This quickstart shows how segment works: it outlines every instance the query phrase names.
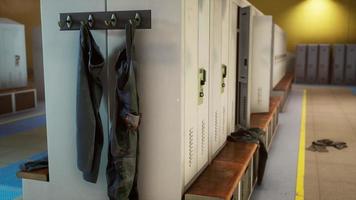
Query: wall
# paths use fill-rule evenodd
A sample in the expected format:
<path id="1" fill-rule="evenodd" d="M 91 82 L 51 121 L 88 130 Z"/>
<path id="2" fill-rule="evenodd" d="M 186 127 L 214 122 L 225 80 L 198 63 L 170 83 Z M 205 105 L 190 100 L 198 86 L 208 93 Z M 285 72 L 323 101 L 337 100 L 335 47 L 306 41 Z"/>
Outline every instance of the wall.
<path id="1" fill-rule="evenodd" d="M 290 0 L 274 0 L 273 2 L 264 0 L 251 0 L 249 1 L 267 15 L 272 15 L 276 23 L 287 32 L 288 44 L 288 50 L 294 52 L 296 44 L 301 43 L 351 43 L 356 42 L 356 1 L 352 0 Z"/>
<path id="2" fill-rule="evenodd" d="M 63 199 L 74 200 L 101 200 L 108 199 L 106 193 L 106 176 L 107 156 L 110 114 L 109 110 L 113 110 L 107 98 L 102 99 L 100 112 L 104 128 L 104 143 L 98 183 L 92 184 L 84 181 L 81 173 L 77 168 L 76 143 L 76 97 L 77 71 L 79 43 L 79 31 L 59 31 L 58 23 L 58 14 L 65 12 L 87 12 L 111 10 L 119 10 L 152 9 L 152 30 L 137 30 L 136 37 L 136 57 L 139 62 L 138 77 L 138 86 L 140 97 L 140 110 L 143 115 L 142 122 L 140 126 L 140 166 L 139 187 L 142 200 L 162 199 L 177 200 L 181 197 L 183 181 L 182 177 L 182 123 L 181 110 L 183 102 L 181 94 L 183 74 L 181 62 L 181 1 L 151 0 L 127 0 L 123 1 L 111 0 L 76 0 L 74 4 L 72 0 L 41 0 L 42 22 L 43 50 L 46 98 L 47 133 L 49 160 L 49 183 L 24 180 L 24 200 L 59 200 Z M 106 70 L 102 73 L 105 91 L 104 97 L 112 96 L 112 89 L 107 83 L 114 78 L 113 67 L 124 37 L 124 32 L 120 30 L 94 30 L 93 35 L 108 63 Z"/>
<path id="3" fill-rule="evenodd" d="M 32 30 L 39 27 L 41 23 L 40 14 L 40 0 L 1 0 L 0 5 L 0 17 L 9 18 L 25 25 L 26 39 L 26 47 L 28 71 L 29 75 L 32 75 L 33 67 L 32 44 Z"/>

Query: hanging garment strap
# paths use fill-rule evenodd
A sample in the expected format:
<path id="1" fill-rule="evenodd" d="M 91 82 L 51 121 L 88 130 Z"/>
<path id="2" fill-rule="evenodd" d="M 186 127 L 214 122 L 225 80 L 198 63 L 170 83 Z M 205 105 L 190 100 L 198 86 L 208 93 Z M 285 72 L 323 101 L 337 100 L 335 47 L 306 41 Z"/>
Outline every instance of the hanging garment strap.
<path id="1" fill-rule="evenodd" d="M 130 23 L 128 23 L 125 25 L 126 33 L 126 51 L 127 59 L 128 61 L 132 61 L 134 40 L 135 32 L 136 28 L 134 24 Z"/>

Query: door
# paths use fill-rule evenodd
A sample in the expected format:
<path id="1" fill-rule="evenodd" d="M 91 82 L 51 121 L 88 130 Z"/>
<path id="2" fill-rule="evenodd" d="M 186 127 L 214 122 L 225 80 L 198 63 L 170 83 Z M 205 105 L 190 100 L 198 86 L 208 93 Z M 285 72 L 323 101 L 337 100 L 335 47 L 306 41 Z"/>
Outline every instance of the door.
<path id="1" fill-rule="evenodd" d="M 332 83 L 337 84 L 342 84 L 344 81 L 344 74 L 345 56 L 345 45 L 341 44 L 336 44 L 338 45 L 334 45 L 333 50 L 333 61 Z"/>
<path id="2" fill-rule="evenodd" d="M 347 45 L 346 63 L 345 72 L 345 83 L 349 85 L 353 85 L 356 84 L 356 45 Z"/>
<path id="3" fill-rule="evenodd" d="M 199 91 L 198 82 L 198 68 L 199 64 L 198 53 L 199 19 L 198 8 L 198 0 L 187 0 L 185 3 L 184 15 L 185 19 L 184 44 L 184 75 L 185 106 L 184 119 L 185 123 L 184 128 L 184 175 L 184 181 L 186 185 L 190 182 L 197 172 L 198 170 L 198 101 Z"/>
<path id="4" fill-rule="evenodd" d="M 210 86 L 208 78 L 210 62 L 209 57 L 210 57 L 210 53 L 209 49 L 210 45 L 209 31 L 210 25 L 210 0 L 199 0 L 199 13 L 198 17 L 199 21 L 198 40 L 199 49 L 198 52 L 198 65 L 196 70 L 198 71 L 198 79 L 197 83 L 199 88 L 198 93 L 198 126 L 197 124 L 198 130 L 198 146 L 197 150 L 198 158 L 198 168 L 199 170 L 204 167 L 207 163 L 209 158 L 209 122 L 209 86 Z"/>
<path id="5" fill-rule="evenodd" d="M 250 121 L 250 87 L 251 89 L 250 82 L 251 70 L 250 65 L 251 59 L 251 48 L 250 50 L 251 40 L 250 36 L 251 32 L 251 19 L 252 11 L 251 7 L 245 7 L 240 9 L 239 24 L 240 22 L 239 46 L 238 78 L 238 110 L 239 114 L 238 121 L 238 125 L 244 127 L 249 127 Z"/>
<path id="6" fill-rule="evenodd" d="M 222 85 L 222 54 L 221 50 L 222 46 L 222 0 L 212 0 L 211 3 L 210 14 L 211 18 L 210 37 L 210 71 L 209 75 L 210 79 L 210 85 L 209 108 L 209 131 L 210 145 L 209 149 L 210 159 L 212 159 L 217 152 L 221 145 L 222 121 L 221 101 Z"/>

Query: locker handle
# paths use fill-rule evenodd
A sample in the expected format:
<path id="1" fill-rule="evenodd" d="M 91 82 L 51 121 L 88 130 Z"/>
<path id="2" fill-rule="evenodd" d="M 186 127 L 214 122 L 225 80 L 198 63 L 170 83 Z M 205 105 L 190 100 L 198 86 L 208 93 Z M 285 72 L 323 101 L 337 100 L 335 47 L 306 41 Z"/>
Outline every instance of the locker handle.
<path id="1" fill-rule="evenodd" d="M 227 77 L 227 66 L 223 64 L 222 67 L 222 77 L 225 78 Z"/>
<path id="2" fill-rule="evenodd" d="M 202 68 L 200 70 L 201 77 L 200 80 L 200 85 L 203 86 L 206 84 L 206 70 Z"/>

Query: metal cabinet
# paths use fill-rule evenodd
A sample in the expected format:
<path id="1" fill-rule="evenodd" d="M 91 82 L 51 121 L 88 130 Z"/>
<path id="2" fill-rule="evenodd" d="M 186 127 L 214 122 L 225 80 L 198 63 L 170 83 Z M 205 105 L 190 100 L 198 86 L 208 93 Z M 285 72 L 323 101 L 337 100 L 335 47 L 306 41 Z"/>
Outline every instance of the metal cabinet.
<path id="1" fill-rule="evenodd" d="M 209 35 L 210 27 L 210 4 L 209 0 L 199 0 L 198 3 L 198 67 L 198 91 L 198 126 L 197 124 L 198 130 L 197 136 L 198 138 L 197 148 L 198 160 L 198 170 L 202 169 L 207 163 L 209 159 L 209 95 L 209 89 L 210 83 L 208 79 L 208 75 L 210 67 L 209 57 L 210 53 L 209 47 L 210 41 Z"/>
<path id="2" fill-rule="evenodd" d="M 307 48 L 307 46 L 302 44 L 301 44 L 299 45 L 297 45 L 296 51 L 296 55 L 295 72 L 295 78 L 297 83 L 302 83 L 305 81 L 306 69 Z"/>
<path id="3" fill-rule="evenodd" d="M 251 66 L 252 68 L 251 96 L 251 113 L 264 113 L 269 112 L 270 99 L 271 83 L 270 85 L 271 79 L 272 65 L 273 61 L 272 57 L 273 53 L 273 48 L 274 24 L 271 16 L 253 16 L 253 31 L 252 35 L 253 39 L 252 46 L 253 57 Z"/>
<path id="4" fill-rule="evenodd" d="M 330 45 L 326 44 L 320 44 L 319 47 L 319 56 L 318 61 L 319 59 L 318 66 L 318 83 L 323 84 L 328 84 L 329 82 L 330 72 L 329 74 L 330 68 Z"/>
<path id="5" fill-rule="evenodd" d="M 307 61 L 306 78 L 306 82 L 309 83 L 315 83 L 317 79 L 317 74 L 318 56 L 318 45 L 310 44 L 309 46 L 308 44 L 307 55 Z"/>
<path id="6" fill-rule="evenodd" d="M 25 34 L 25 29 L 24 25 L 16 22 L 9 19 L 4 18 L 0 18 L 0 89 L 12 88 L 23 87 L 27 86 L 27 62 L 26 57 Z"/>
<path id="7" fill-rule="evenodd" d="M 344 76 L 345 60 L 345 45 L 343 44 L 337 44 L 333 46 L 332 60 L 332 83 L 335 84 L 343 84 L 344 80 Z"/>
<path id="8" fill-rule="evenodd" d="M 252 15 L 253 15 L 251 7 L 245 7 L 240 9 L 239 17 L 240 29 L 239 39 L 238 72 L 238 78 L 237 82 L 238 98 L 238 125 L 245 127 L 248 127 L 250 124 L 250 110 L 251 82 L 250 84 L 251 78 L 251 49 L 250 47 L 252 43 L 252 38 L 250 37 L 252 21 Z"/>
<path id="9" fill-rule="evenodd" d="M 346 56 L 345 75 L 345 83 L 351 85 L 355 85 L 356 83 L 356 44 L 348 45 L 346 45 Z"/>

